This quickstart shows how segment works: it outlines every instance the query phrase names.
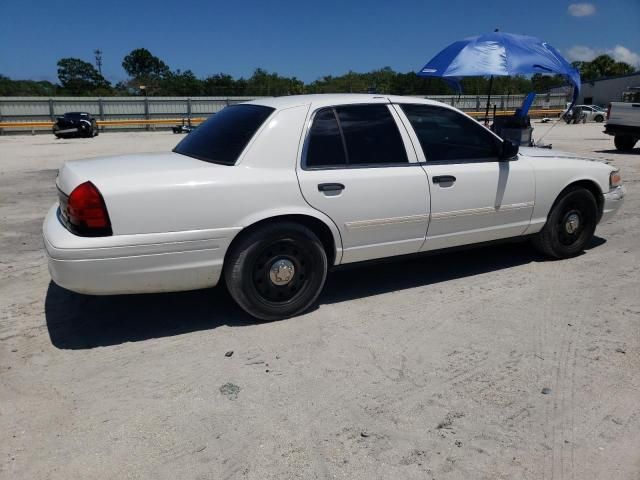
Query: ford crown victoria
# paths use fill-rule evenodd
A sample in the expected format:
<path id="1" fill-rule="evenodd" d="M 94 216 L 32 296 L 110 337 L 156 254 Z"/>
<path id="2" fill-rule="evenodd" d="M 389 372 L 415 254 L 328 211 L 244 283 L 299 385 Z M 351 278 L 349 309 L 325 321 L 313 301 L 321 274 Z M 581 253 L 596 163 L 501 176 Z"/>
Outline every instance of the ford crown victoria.
<path id="1" fill-rule="evenodd" d="M 590 241 L 598 223 L 611 217 L 622 202 L 625 193 L 618 170 L 608 164 L 550 150 L 522 148 L 503 140 L 462 112 L 441 103 L 417 98 L 351 94 L 295 96 L 263 99 L 224 108 L 181 141 L 172 152 L 70 161 L 61 168 L 57 180 L 60 201 L 50 209 L 43 225 L 44 241 L 52 279 L 64 288 L 87 294 L 121 294 L 174 291 L 211 287 L 224 280 L 234 300 L 251 315 L 266 320 L 299 315 L 316 302 L 331 266 L 511 238 L 531 238 L 533 245 L 553 259 L 578 255 Z"/>

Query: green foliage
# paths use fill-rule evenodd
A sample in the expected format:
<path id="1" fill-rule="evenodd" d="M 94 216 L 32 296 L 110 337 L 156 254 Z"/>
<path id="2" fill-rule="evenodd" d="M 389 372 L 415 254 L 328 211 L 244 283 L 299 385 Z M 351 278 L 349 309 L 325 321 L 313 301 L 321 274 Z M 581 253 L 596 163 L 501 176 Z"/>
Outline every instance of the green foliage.
<path id="1" fill-rule="evenodd" d="M 181 72 L 179 69 L 174 72 L 168 71 L 159 81 L 159 93 L 163 95 L 186 96 L 197 96 L 202 95 L 203 82 L 197 78 L 192 71 L 188 70 Z"/>
<path id="2" fill-rule="evenodd" d="M 536 92 L 544 92 L 548 91 L 553 88 L 562 86 L 567 84 L 566 80 L 560 75 L 551 76 L 539 74 L 534 74 L 531 79 L 532 85 L 532 90 Z"/>
<path id="3" fill-rule="evenodd" d="M 97 71 L 93 65 L 80 59 L 74 58 L 63 58 L 57 62 L 58 69 L 57 74 L 64 94 L 69 95 L 92 95 L 110 92 L 110 83 Z"/>
<path id="4" fill-rule="evenodd" d="M 603 77 L 629 74 L 634 72 L 635 70 L 632 66 L 624 62 L 616 62 L 611 56 L 604 54 L 597 57 L 590 62 L 580 61 L 573 62 L 572 65 L 579 70 L 582 81 L 588 81 Z"/>
<path id="5" fill-rule="evenodd" d="M 58 74 L 61 86 L 50 83 L 24 80 L 12 80 L 0 74 L 0 95 L 19 95 L 50 96 L 58 94 L 67 95 L 104 95 L 221 96 L 273 96 L 309 93 L 373 93 L 407 95 L 456 95 L 456 91 L 442 79 L 418 77 L 414 72 L 400 73 L 388 67 L 364 73 L 351 71 L 339 76 L 327 75 L 307 84 L 294 77 L 289 77 L 257 68 L 249 78 L 236 78 L 224 73 L 218 73 L 199 80 L 191 70 L 182 71 L 178 70 L 172 71 L 166 63 L 143 47 L 132 51 L 124 57 L 122 65 L 130 78 L 112 87 L 96 70 L 91 64 L 75 58 L 61 59 L 58 63 Z M 543 93 L 552 88 L 566 84 L 566 80 L 559 75 L 551 76 L 536 74 L 529 78 L 522 76 L 494 77 L 491 92 L 496 95 L 510 95 L 532 92 Z M 607 55 L 602 55 L 589 62 L 574 62 L 585 81 L 599 77 L 632 73 L 635 69 L 626 63 L 617 62 Z M 483 77 L 463 78 L 461 82 L 464 95 L 485 95 L 489 90 L 489 78 Z"/>
<path id="6" fill-rule="evenodd" d="M 281 76 L 276 73 L 270 73 L 263 69 L 259 68 L 254 71 L 251 77 L 246 80 L 244 95 L 255 96 L 272 96 L 300 94 L 304 92 L 304 83 L 295 77 L 285 77 Z"/>
<path id="7" fill-rule="evenodd" d="M 55 96 L 58 86 L 48 81 L 18 80 L 12 80 L 8 77 L 0 74 L 0 96 Z"/>
<path id="8" fill-rule="evenodd" d="M 145 94 L 150 95 L 160 94 L 162 82 L 165 78 L 175 74 L 171 73 L 169 67 L 159 58 L 155 56 L 148 50 L 144 48 L 139 48 L 132 51 L 123 59 L 122 66 L 123 68 L 131 78 L 128 87 L 135 91 L 136 87 L 139 91 L 141 86 L 146 90 Z M 181 75 L 178 70 L 177 75 Z"/>
<path id="9" fill-rule="evenodd" d="M 238 85 L 238 81 L 234 80 L 232 76 L 222 73 L 212 75 L 202 80 L 202 93 L 206 96 L 232 96 L 243 95 L 246 84 Z"/>
<path id="10" fill-rule="evenodd" d="M 384 94 L 415 95 L 440 94 L 447 94 L 453 91 L 440 79 L 426 79 L 419 77 L 414 72 L 400 73 L 394 71 L 389 67 L 385 67 L 379 70 L 365 73 L 361 73 L 350 71 L 342 76 L 325 76 L 309 84 L 305 89 L 305 93 L 363 93 L 372 92 Z"/>

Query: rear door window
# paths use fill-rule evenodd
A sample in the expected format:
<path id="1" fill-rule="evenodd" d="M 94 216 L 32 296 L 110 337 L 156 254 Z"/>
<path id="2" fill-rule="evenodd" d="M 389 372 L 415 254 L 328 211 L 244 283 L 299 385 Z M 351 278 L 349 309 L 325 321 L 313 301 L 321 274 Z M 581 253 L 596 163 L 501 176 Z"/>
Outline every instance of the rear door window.
<path id="1" fill-rule="evenodd" d="M 387 106 L 382 104 L 373 105 L 353 105 L 337 107 L 336 110 L 345 140 L 347 151 L 348 162 L 352 165 L 377 165 L 401 163 L 409 163 L 404 144 L 396 123 Z"/>
<path id="2" fill-rule="evenodd" d="M 309 135 L 306 163 L 306 168 L 328 168 L 344 166 L 373 166 L 403 164 L 409 163 L 403 141 L 396 122 L 386 104 L 376 104 L 374 105 L 349 105 L 323 109 L 316 113 Z"/>
<path id="3" fill-rule="evenodd" d="M 212 163 L 231 165 L 235 164 L 240 155 L 257 131 L 275 109 L 266 106 L 242 104 L 229 106 L 215 114 L 189 134 L 174 148 L 174 152 Z"/>
<path id="4" fill-rule="evenodd" d="M 335 112 L 333 108 L 328 108 L 319 111 L 315 116 L 309 135 L 308 146 L 308 150 L 306 158 L 306 165 L 311 168 L 343 166 L 346 165 L 346 155 L 343 142 Z"/>

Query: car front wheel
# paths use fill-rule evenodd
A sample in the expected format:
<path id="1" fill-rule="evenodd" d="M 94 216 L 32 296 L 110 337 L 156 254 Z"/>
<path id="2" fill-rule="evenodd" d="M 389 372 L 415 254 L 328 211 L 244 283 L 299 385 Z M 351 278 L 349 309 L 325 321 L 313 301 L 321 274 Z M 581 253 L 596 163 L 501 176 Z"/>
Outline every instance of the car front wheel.
<path id="1" fill-rule="evenodd" d="M 227 286 L 232 297 L 247 313 L 259 319 L 268 321 L 292 317 L 305 311 L 316 301 L 325 283 L 328 267 L 326 251 L 318 238 L 311 230 L 300 224 L 289 222 L 283 222 L 263 226 L 251 231 L 239 239 L 238 243 L 233 246 L 225 262 L 224 273 Z"/>
<path id="2" fill-rule="evenodd" d="M 576 186 L 566 189 L 557 200 L 543 228 L 533 239 L 534 246 L 541 252 L 548 256 L 559 259 L 572 257 L 581 253 L 593 237 L 597 223 L 598 211 L 596 200 L 591 192 L 584 188 Z"/>

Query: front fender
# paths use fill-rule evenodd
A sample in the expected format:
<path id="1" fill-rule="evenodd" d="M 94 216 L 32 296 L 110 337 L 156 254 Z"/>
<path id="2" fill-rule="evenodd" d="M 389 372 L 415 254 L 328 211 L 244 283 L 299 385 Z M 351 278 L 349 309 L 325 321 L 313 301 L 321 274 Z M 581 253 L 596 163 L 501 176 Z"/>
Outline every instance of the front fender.
<path id="1" fill-rule="evenodd" d="M 602 194 L 608 191 L 610 173 L 614 168 L 604 163 L 579 160 L 573 160 L 549 158 L 542 161 L 533 161 L 536 180 L 536 187 L 535 204 L 529 228 L 525 231 L 525 235 L 538 232 L 544 227 L 551 209 L 562 191 L 573 184 L 588 182 Z"/>

